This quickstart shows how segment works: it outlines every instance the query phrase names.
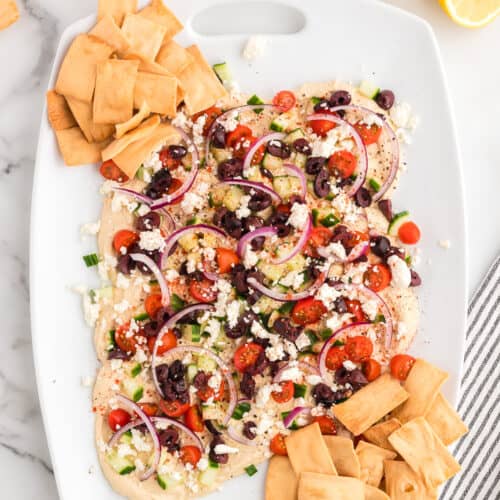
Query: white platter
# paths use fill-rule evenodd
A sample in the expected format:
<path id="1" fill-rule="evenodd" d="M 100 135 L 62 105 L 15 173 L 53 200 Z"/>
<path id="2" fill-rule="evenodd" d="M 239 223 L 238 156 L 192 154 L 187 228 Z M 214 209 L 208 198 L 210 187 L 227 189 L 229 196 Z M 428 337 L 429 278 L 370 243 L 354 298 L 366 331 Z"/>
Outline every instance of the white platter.
<path id="1" fill-rule="evenodd" d="M 227 61 L 244 91 L 270 97 L 281 88 L 293 88 L 306 81 L 324 81 L 336 78 L 356 82 L 371 75 L 382 87 L 393 89 L 401 100 L 410 102 L 420 117 L 421 123 L 407 152 L 408 171 L 404 174 L 394 202 L 397 209 L 410 209 L 423 231 L 422 263 L 418 269 L 424 281 L 420 291 L 422 310 L 421 331 L 411 351 L 449 371 L 450 378 L 444 389 L 446 396 L 456 402 L 462 357 L 466 309 L 465 218 L 461 169 L 445 79 L 435 38 L 429 26 L 423 20 L 389 6 L 372 0 L 291 0 L 281 3 L 230 1 L 231 9 L 217 7 L 223 0 L 171 0 L 169 4 L 187 26 L 179 41 L 185 44 L 198 43 L 211 63 Z M 95 271 L 86 269 L 80 257 L 94 250 L 94 241 L 81 242 L 79 225 L 98 219 L 101 203 L 98 187 L 101 181 L 94 167 L 65 169 L 44 112 L 41 126 L 33 192 L 31 230 L 31 313 L 34 354 L 40 400 L 60 497 L 73 500 L 93 498 L 101 500 L 117 498 L 101 475 L 94 448 L 93 431 L 94 418 L 90 406 L 90 389 L 81 387 L 81 376 L 94 375 L 97 365 L 90 329 L 84 324 L 79 296 L 69 290 L 72 285 L 98 285 Z M 260 467 L 258 475 L 235 479 L 213 497 L 230 499 L 237 495 L 242 500 L 262 498 L 265 467 Z M 267 32 L 270 43 L 265 55 L 251 64 L 241 58 L 241 51 L 249 33 Z M 91 28 L 96 18 L 92 15 L 73 24 L 62 34 L 50 83 L 51 88 L 64 53 L 75 35 Z M 449 239 L 453 246 L 446 251 L 437 244 L 442 239 Z M 224 35 L 201 35 L 194 30 L 193 25 L 205 32 L 228 33 Z M 200 18 L 195 15 L 211 6 L 216 9 Z"/>

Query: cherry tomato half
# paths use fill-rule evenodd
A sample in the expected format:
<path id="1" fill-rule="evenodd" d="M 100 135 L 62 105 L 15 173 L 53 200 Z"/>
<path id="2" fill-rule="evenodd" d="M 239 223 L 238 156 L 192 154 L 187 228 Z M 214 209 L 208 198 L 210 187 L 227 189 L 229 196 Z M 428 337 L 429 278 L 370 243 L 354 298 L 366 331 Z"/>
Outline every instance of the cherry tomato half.
<path id="1" fill-rule="evenodd" d="M 381 135 L 382 129 L 381 127 L 375 124 L 369 125 L 359 122 L 357 122 L 354 127 L 360 136 L 363 142 L 367 146 L 376 143 L 379 139 Z"/>
<path id="2" fill-rule="evenodd" d="M 291 315 L 293 322 L 299 325 L 303 326 L 314 323 L 320 320 L 323 315 L 328 311 L 322 301 L 316 300 L 312 297 L 308 297 L 297 302 L 293 307 Z"/>
<path id="3" fill-rule="evenodd" d="M 362 369 L 363 373 L 368 381 L 370 382 L 374 380 L 380 376 L 381 372 L 381 365 L 375 359 L 371 358 L 366 360 L 362 364 Z"/>
<path id="4" fill-rule="evenodd" d="M 194 115 L 192 119 L 195 123 L 201 116 L 205 115 L 206 119 L 205 124 L 203 128 L 203 135 L 206 137 L 213 123 L 222 113 L 222 109 L 215 106 L 209 108 Z"/>
<path id="5" fill-rule="evenodd" d="M 144 305 L 146 312 L 150 318 L 154 318 L 156 314 L 162 306 L 162 293 L 154 293 L 147 296 L 145 300 Z"/>
<path id="6" fill-rule="evenodd" d="M 162 355 L 169 351 L 177 346 L 177 337 L 172 330 L 168 330 L 168 331 L 164 333 L 161 340 L 161 344 L 159 344 L 157 351 L 157 355 Z M 157 337 L 148 337 L 148 347 L 151 354 L 153 354 L 154 347 Z"/>
<path id="7" fill-rule="evenodd" d="M 127 353 L 135 353 L 137 349 L 137 344 L 145 343 L 145 337 L 142 335 L 140 329 L 136 332 L 130 332 L 131 322 L 129 321 L 117 327 L 115 331 L 114 338 L 116 343 L 121 350 Z"/>
<path id="8" fill-rule="evenodd" d="M 345 150 L 341 150 L 334 153 L 330 158 L 328 164 L 329 169 L 333 173 L 337 173 L 342 179 L 347 179 L 353 175 L 356 169 L 358 160 L 356 156 L 349 151 Z"/>
<path id="9" fill-rule="evenodd" d="M 376 264 L 372 266 L 365 272 L 363 281 L 365 285 L 369 287 L 373 291 L 377 292 L 381 291 L 389 286 L 391 282 L 392 276 L 391 272 L 388 266 L 384 264 Z"/>
<path id="10" fill-rule="evenodd" d="M 219 269 L 220 273 L 224 274 L 231 272 L 231 269 L 238 264 L 239 264 L 240 260 L 237 254 L 234 250 L 227 248 L 220 247 L 216 249 L 216 254 L 217 262 Z"/>
<path id="11" fill-rule="evenodd" d="M 244 125 L 237 125 L 235 129 L 228 133 L 226 140 L 226 146 L 230 148 L 236 149 L 237 145 L 241 147 L 242 142 L 248 141 L 251 143 L 253 139 L 253 135 L 252 130 L 248 127 Z"/>
<path id="12" fill-rule="evenodd" d="M 184 420 L 187 427 L 194 432 L 199 432 L 197 433 L 203 432 L 204 428 L 204 424 L 202 418 L 201 413 L 198 406 L 191 406 L 184 415 Z"/>
<path id="13" fill-rule="evenodd" d="M 117 431 L 121 428 L 128 424 L 131 420 L 131 415 L 123 409 L 119 408 L 113 410 L 109 412 L 108 417 L 108 422 L 109 426 L 113 431 Z"/>
<path id="14" fill-rule="evenodd" d="M 316 227 L 312 229 L 307 245 L 304 250 L 305 254 L 311 257 L 318 257 L 317 249 L 328 245 L 333 235 L 332 231 L 330 229 L 323 227 Z"/>
<path id="15" fill-rule="evenodd" d="M 225 383 L 223 379 L 216 394 L 214 389 L 207 385 L 204 387 L 198 389 L 197 392 L 198 397 L 203 401 L 207 401 L 211 398 L 213 398 L 213 401 L 219 401 L 223 399 L 225 391 Z"/>
<path id="16" fill-rule="evenodd" d="M 293 398 L 294 394 L 294 383 L 291 381 L 284 381 L 279 383 L 280 387 L 280 391 L 272 391 L 271 395 L 274 401 L 278 403 L 285 403 L 289 401 Z"/>
<path id="17" fill-rule="evenodd" d="M 189 445 L 181 447 L 180 452 L 180 458 L 183 464 L 191 464 L 194 468 L 199 461 L 201 457 L 201 451 L 197 446 Z"/>
<path id="18" fill-rule="evenodd" d="M 355 322 L 363 322 L 367 321 L 367 318 L 365 314 L 362 309 L 361 304 L 359 300 L 356 300 L 344 299 L 349 313 L 352 314 L 355 318 Z"/>
<path id="19" fill-rule="evenodd" d="M 406 380 L 407 377 L 416 359 L 409 355 L 405 354 L 399 354 L 394 356 L 391 360 L 390 365 L 391 374 L 396 378 L 402 381 Z"/>
<path id="20" fill-rule="evenodd" d="M 339 369 L 348 358 L 347 354 L 342 346 L 334 346 L 329 349 L 325 362 L 326 366 L 330 370 L 335 370 Z"/>
<path id="21" fill-rule="evenodd" d="M 115 251 L 119 254 L 121 254 L 121 250 L 123 247 L 127 249 L 133 244 L 139 240 L 139 236 L 136 232 L 129 230 L 119 230 L 115 235 L 113 239 L 113 247 Z"/>
<path id="22" fill-rule="evenodd" d="M 285 440 L 285 436 L 282 434 L 277 433 L 272 439 L 270 443 L 270 451 L 275 454 L 285 456 L 287 456 L 287 452 Z"/>
<path id="23" fill-rule="evenodd" d="M 100 172 L 103 177 L 107 179 L 122 183 L 127 182 L 129 178 L 116 164 L 113 160 L 107 160 L 101 164 L 100 168 Z"/>
<path id="24" fill-rule="evenodd" d="M 158 406 L 154 403 L 138 403 L 138 405 L 147 416 L 150 417 L 156 416 L 158 413 Z"/>
<path id="25" fill-rule="evenodd" d="M 313 422 L 317 422 L 320 426 L 321 434 L 326 435 L 335 435 L 337 432 L 336 426 L 334 421 L 331 417 L 324 415 L 320 415 L 322 416 L 317 416 L 313 418 Z"/>
<path id="26" fill-rule="evenodd" d="M 263 350 L 262 346 L 254 343 L 248 343 L 241 346 L 235 351 L 234 358 L 234 364 L 236 369 L 240 372 L 244 372 L 250 367 L 254 365 Z"/>
<path id="27" fill-rule="evenodd" d="M 196 301 L 204 303 L 211 303 L 215 301 L 217 297 L 217 293 L 214 287 L 214 282 L 204 278 L 199 281 L 192 279 L 189 285 L 189 293 Z"/>
<path id="28" fill-rule="evenodd" d="M 296 104 L 296 98 L 293 92 L 286 90 L 284 90 L 277 93 L 273 99 L 273 105 L 277 108 L 282 112 L 286 112 L 292 109 Z"/>
<path id="29" fill-rule="evenodd" d="M 183 415 L 187 412 L 190 407 L 189 402 L 183 403 L 177 400 L 173 401 L 161 400 L 159 402 L 159 406 L 161 410 L 166 416 L 175 418 L 179 417 Z"/>
<path id="30" fill-rule="evenodd" d="M 336 127 L 336 123 L 326 120 L 310 120 L 309 124 L 315 134 L 321 137 L 326 136 L 328 132 Z M 318 114 L 330 114 L 336 116 L 336 113 L 332 112 L 328 110 L 325 110 Z"/>
<path id="31" fill-rule="evenodd" d="M 373 344 L 370 339 L 364 336 L 359 335 L 359 336 L 348 337 L 346 340 L 345 351 L 348 357 L 352 362 L 359 363 L 369 359 L 373 352 Z"/>

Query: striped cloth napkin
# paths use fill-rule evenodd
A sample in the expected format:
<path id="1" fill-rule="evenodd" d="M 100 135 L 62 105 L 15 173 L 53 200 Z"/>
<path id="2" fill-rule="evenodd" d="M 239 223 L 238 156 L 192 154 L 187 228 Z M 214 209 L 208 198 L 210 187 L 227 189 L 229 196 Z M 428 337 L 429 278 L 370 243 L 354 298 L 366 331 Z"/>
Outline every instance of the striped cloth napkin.
<path id="1" fill-rule="evenodd" d="M 468 310 L 468 330 L 466 335 L 464 364 L 461 385 L 461 394 L 457 410 L 471 431 L 454 445 L 453 453 L 462 466 L 462 471 L 445 485 L 440 496 L 441 500 L 500 500 L 500 432 L 498 426 L 500 419 L 500 255 L 490 269 L 473 297 Z"/>

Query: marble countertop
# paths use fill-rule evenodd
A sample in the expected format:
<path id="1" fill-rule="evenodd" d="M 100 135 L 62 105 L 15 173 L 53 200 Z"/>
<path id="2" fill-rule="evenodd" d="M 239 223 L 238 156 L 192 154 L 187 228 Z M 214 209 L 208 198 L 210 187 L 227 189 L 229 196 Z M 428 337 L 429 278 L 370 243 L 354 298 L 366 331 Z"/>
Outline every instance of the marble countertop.
<path id="1" fill-rule="evenodd" d="M 4 75 L 0 81 L 0 212 L 10 216 L 0 218 L 0 274 L 2 278 L 0 301 L 3 305 L 2 347 L 0 351 L 0 474 L 3 498 L 48 500 L 58 498 L 38 404 L 32 359 L 30 335 L 28 274 L 29 220 L 32 177 L 39 123 L 48 74 L 59 36 L 67 25 L 95 10 L 96 0 L 20 0 L 21 20 L 0 34 L 0 57 Z M 473 290 L 500 248 L 500 231 L 497 221 L 500 211 L 497 204 L 500 181 L 500 141 L 498 137 L 500 70 L 496 48 L 500 39 L 500 20 L 480 31 L 468 31 L 453 25 L 440 10 L 437 0 L 389 0 L 388 2 L 410 10 L 428 20 L 435 30 L 441 47 L 455 111 L 464 169 L 468 220 L 469 270 L 469 293 Z"/>

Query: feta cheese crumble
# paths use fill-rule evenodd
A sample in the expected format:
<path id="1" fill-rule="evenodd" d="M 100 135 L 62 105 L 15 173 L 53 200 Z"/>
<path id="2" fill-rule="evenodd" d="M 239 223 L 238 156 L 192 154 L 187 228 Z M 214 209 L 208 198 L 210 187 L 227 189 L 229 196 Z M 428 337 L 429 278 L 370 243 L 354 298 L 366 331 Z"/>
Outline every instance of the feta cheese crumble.
<path id="1" fill-rule="evenodd" d="M 451 248 L 451 244 L 450 240 L 440 240 L 439 242 L 439 246 L 444 249 L 448 249 Z"/>
<path id="2" fill-rule="evenodd" d="M 411 282 L 411 273 L 405 261 L 395 255 L 391 255 L 387 261 L 391 270 L 392 278 L 391 282 L 391 286 L 398 288 L 408 288 Z"/>
<path id="3" fill-rule="evenodd" d="M 249 38 L 243 50 L 242 55 L 245 60 L 251 61 L 255 60 L 264 54 L 269 41 L 264 36 L 260 35 L 256 35 Z"/>
<path id="4" fill-rule="evenodd" d="M 305 226 L 309 216 L 309 212 L 307 204 L 298 203 L 294 203 L 291 208 L 291 212 L 287 222 L 292 226 L 297 229 L 303 229 Z"/>
<path id="5" fill-rule="evenodd" d="M 164 237 L 161 232 L 162 231 L 158 228 L 151 231 L 145 231 L 140 233 L 140 237 L 139 244 L 140 248 L 144 250 L 151 251 L 162 250 L 165 245 Z"/>

